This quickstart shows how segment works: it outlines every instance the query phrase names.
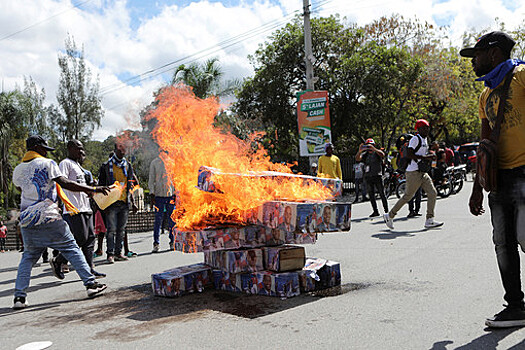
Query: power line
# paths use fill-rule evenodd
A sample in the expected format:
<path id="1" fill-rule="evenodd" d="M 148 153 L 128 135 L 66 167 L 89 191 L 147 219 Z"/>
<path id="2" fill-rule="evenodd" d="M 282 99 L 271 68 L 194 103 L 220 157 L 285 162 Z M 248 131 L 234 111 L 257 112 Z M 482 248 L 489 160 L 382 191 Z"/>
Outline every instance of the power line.
<path id="1" fill-rule="evenodd" d="M 150 70 L 133 77 L 127 79 L 122 82 L 107 86 L 101 89 L 101 94 L 104 95 L 117 91 L 133 83 L 138 83 L 146 79 L 149 79 L 162 74 L 173 69 L 172 66 L 176 64 L 192 58 L 187 64 L 197 61 L 199 59 L 220 51 L 243 42 L 247 40 L 271 30 L 278 28 L 284 24 L 301 10 L 295 10 L 282 18 L 271 21 L 251 30 L 225 40 L 215 45 L 199 51 L 195 53 L 165 64 L 159 67 Z M 318 11 L 323 6 L 333 1 L 334 0 L 322 0 L 313 7 L 312 6 L 311 12 Z"/>
<path id="2" fill-rule="evenodd" d="M 79 3 L 69 8 L 57 13 L 56 14 L 52 16 L 42 20 L 22 29 L 10 34 L 0 38 L 0 41 L 10 38 L 18 34 L 35 27 L 56 17 L 57 17 L 62 14 L 76 8 L 78 8 L 81 6 L 93 0 L 86 0 L 84 1 Z"/>

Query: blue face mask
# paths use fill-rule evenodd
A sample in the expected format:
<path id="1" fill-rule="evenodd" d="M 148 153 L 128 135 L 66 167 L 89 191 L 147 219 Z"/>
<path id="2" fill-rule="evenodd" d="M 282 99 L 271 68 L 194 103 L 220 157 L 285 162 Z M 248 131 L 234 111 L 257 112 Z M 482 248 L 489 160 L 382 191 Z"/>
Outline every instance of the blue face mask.
<path id="1" fill-rule="evenodd" d="M 521 64 L 525 64 L 525 62 L 521 60 L 517 59 L 508 59 L 497 66 L 490 72 L 484 76 L 476 79 L 476 81 L 484 81 L 486 87 L 493 89 L 497 87 L 503 80 L 507 73 L 515 67 Z"/>

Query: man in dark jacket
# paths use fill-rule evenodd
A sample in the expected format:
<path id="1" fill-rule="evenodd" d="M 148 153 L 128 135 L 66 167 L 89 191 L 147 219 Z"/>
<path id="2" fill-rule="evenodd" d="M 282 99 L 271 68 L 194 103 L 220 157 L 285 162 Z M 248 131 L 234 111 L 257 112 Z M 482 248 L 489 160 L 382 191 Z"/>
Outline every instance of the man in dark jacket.
<path id="1" fill-rule="evenodd" d="M 381 198 L 383 206 L 384 212 L 388 213 L 388 203 L 384 192 L 384 188 L 382 178 L 382 167 L 383 159 L 385 155 L 383 151 L 375 147 L 375 141 L 371 138 L 366 140 L 365 144 L 361 144 L 355 158 L 357 162 L 363 161 L 364 165 L 364 179 L 365 179 L 373 212 L 369 217 L 375 217 L 380 216 L 375 198 L 375 191 L 377 190 Z"/>
<path id="2" fill-rule="evenodd" d="M 123 261 L 127 260 L 127 256 L 122 254 L 122 246 L 128 219 L 129 207 L 128 203 L 130 191 L 138 182 L 131 165 L 124 157 L 127 151 L 126 147 L 123 143 L 117 142 L 115 148 L 113 155 L 100 167 L 99 174 L 99 185 L 106 186 L 113 185 L 117 180 L 124 188 L 121 197 L 114 203 L 104 210 L 106 218 L 107 234 L 107 259 L 109 263 L 114 263 L 114 261 Z"/>

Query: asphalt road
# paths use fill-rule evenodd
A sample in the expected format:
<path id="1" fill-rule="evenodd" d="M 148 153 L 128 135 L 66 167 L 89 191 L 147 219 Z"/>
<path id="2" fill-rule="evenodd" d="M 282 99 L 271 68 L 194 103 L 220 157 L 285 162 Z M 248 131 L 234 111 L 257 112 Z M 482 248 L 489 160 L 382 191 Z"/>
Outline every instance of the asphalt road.
<path id="1" fill-rule="evenodd" d="M 14 281 L 20 252 L 0 253 L 0 348 L 13 349 L 31 342 L 50 341 L 54 344 L 48 349 L 165 349 L 175 347 L 179 349 L 236 348 L 295 349 L 525 349 L 525 329 L 516 328 L 494 331 L 484 328 L 484 319 L 501 310 L 503 293 L 493 250 L 489 214 L 476 218 L 470 215 L 466 206 L 471 186 L 470 182 L 459 194 L 437 201 L 436 220 L 446 221 L 441 229 L 423 230 L 424 218 L 406 219 L 407 209 L 403 208 L 395 221 L 395 230 L 389 231 L 380 218 L 368 219 L 371 210 L 369 202 L 353 206 L 353 225 L 350 233 L 334 233 L 321 235 L 317 244 L 305 246 L 308 256 L 327 258 L 341 263 L 343 285 L 339 293 L 331 295 L 303 295 L 285 300 L 269 297 L 243 295 L 207 290 L 203 293 L 172 299 L 152 297 L 149 275 L 174 267 L 203 261 L 203 254 L 185 254 L 167 251 L 168 238 L 163 234 L 161 245 L 165 250 L 158 254 L 151 254 L 151 233 L 130 235 L 131 246 L 140 256 L 129 261 L 107 265 L 101 257 L 96 259 L 97 269 L 109 275 L 103 281 L 109 285 L 106 295 L 89 300 L 77 275 L 72 271 L 62 282 L 53 277 L 47 264 L 34 268 L 28 299 L 31 307 L 20 311 L 12 311 Z"/>

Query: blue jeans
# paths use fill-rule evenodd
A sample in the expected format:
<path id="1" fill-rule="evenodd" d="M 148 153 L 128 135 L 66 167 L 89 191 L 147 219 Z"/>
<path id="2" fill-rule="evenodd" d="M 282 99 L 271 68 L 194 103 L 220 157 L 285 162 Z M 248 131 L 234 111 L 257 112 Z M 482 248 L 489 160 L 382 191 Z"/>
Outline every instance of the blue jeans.
<path id="1" fill-rule="evenodd" d="M 128 219 L 129 209 L 128 204 L 119 200 L 110 206 L 105 210 L 107 229 L 106 239 L 107 243 L 107 256 L 116 255 L 121 255 L 123 240 Z"/>
<path id="2" fill-rule="evenodd" d="M 489 195 L 489 204 L 491 212 L 491 217 L 493 229 L 493 241 L 495 245 L 496 256 L 505 293 L 504 298 L 510 306 L 518 306 L 522 305 L 524 297 L 521 284 L 520 259 L 518 245 L 525 251 L 525 166 L 516 168 L 498 171 L 498 182 L 496 191 L 492 191 Z"/>
<path id="3" fill-rule="evenodd" d="M 32 267 L 38 261 L 44 250 L 48 247 L 58 250 L 70 262 L 81 279 L 86 286 L 95 283 L 95 278 L 92 274 L 83 254 L 76 242 L 67 223 L 61 220 L 51 222 L 30 228 L 21 228 L 21 232 L 24 244 L 24 251 L 18 267 L 18 271 L 15 286 L 15 297 L 26 297 L 26 291 L 29 285 Z"/>
<path id="4" fill-rule="evenodd" d="M 171 203 L 174 201 L 173 197 L 165 197 L 155 196 L 155 205 L 156 209 L 153 233 L 154 237 L 154 244 L 160 244 L 160 232 L 164 218 L 164 214 L 168 216 L 168 223 L 169 237 L 170 243 L 174 243 L 174 238 L 172 230 L 175 224 L 171 218 L 171 215 L 175 207 L 174 203 Z"/>

